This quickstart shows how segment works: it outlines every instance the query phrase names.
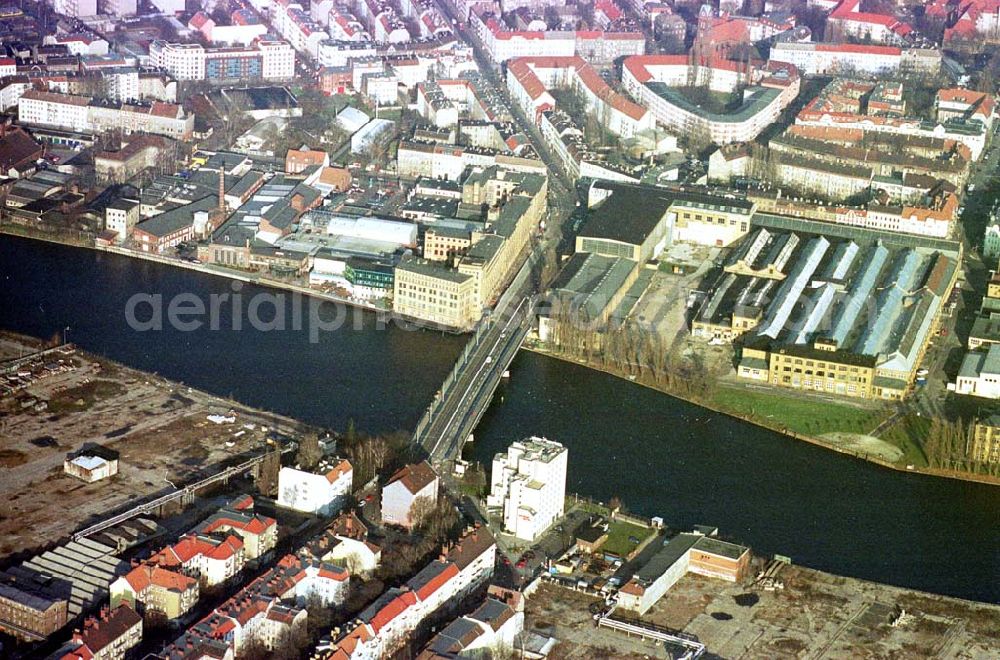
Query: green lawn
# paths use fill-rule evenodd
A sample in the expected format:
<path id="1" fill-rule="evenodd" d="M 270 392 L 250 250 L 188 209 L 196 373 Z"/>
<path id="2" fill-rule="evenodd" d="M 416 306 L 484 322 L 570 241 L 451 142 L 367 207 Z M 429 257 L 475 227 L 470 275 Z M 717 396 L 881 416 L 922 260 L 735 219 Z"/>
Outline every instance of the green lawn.
<path id="1" fill-rule="evenodd" d="M 805 396 L 792 396 L 776 391 L 755 391 L 743 388 L 720 387 L 713 401 L 720 410 L 749 418 L 760 423 L 780 429 L 784 429 L 805 435 L 816 436 L 831 432 L 868 433 L 886 416 L 883 411 L 827 401 Z"/>
<path id="2" fill-rule="evenodd" d="M 930 418 L 917 416 L 911 414 L 904 417 L 895 423 L 881 435 L 881 439 L 901 449 L 905 453 L 901 462 L 919 467 L 926 467 L 928 462 L 921 448 L 926 438 L 931 422 Z"/>
<path id="3" fill-rule="evenodd" d="M 600 550 L 604 552 L 625 558 L 640 544 L 655 533 L 654 530 L 623 521 L 618 520 L 612 522 L 609 527 L 607 540 Z M 638 538 L 638 543 L 631 542 L 630 537 Z"/>

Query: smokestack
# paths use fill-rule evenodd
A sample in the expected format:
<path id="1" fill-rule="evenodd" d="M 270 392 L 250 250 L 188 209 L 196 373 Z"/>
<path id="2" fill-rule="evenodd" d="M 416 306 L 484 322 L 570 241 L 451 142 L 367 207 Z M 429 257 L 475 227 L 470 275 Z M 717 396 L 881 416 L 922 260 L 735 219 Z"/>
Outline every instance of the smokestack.
<path id="1" fill-rule="evenodd" d="M 220 165 L 219 172 L 218 208 L 220 213 L 224 213 L 225 209 L 225 180 L 224 182 L 225 170 L 224 165 Z"/>

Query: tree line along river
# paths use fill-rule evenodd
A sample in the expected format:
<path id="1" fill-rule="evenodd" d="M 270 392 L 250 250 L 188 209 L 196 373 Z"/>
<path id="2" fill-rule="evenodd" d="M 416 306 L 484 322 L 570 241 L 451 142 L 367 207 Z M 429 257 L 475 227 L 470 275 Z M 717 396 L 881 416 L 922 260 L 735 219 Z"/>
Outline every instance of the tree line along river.
<path id="1" fill-rule="evenodd" d="M 701 523 L 719 526 L 721 534 L 766 553 L 787 554 L 796 562 L 826 571 L 977 600 L 1000 603 L 1000 487 L 891 471 L 768 431 L 593 370 L 524 352 L 512 364 L 512 381 L 502 386 L 466 453 L 488 467 L 494 454 L 519 437 L 542 434 L 569 447 L 568 490 L 604 500 L 617 495 L 635 512 L 662 516 L 675 529 Z M 343 310 L 274 290 L 238 285 L 224 278 L 114 255 L 10 237 L 0 237 L 0 328 L 46 338 L 68 329 L 69 339 L 86 350 L 243 403 L 339 430 L 353 420 L 358 428 L 375 433 L 412 428 L 459 354 L 465 338 L 380 323 L 374 314 Z"/>

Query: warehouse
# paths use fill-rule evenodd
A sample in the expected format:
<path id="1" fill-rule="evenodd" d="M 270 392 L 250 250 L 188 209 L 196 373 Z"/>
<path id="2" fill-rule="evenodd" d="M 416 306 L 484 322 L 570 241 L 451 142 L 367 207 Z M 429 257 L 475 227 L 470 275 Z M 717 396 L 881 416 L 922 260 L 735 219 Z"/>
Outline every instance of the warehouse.
<path id="1" fill-rule="evenodd" d="M 729 254 L 692 323 L 692 334 L 707 339 L 741 342 L 738 376 L 779 386 L 864 398 L 900 399 L 909 391 L 930 337 L 936 332 L 943 303 L 951 293 L 959 272 L 960 246 L 951 242 L 911 237 L 757 214 L 752 232 Z"/>

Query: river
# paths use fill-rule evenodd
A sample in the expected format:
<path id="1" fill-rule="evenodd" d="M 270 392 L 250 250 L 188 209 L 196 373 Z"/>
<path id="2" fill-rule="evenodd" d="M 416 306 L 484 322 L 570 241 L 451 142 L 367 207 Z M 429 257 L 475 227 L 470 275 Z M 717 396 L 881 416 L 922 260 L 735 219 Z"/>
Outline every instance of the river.
<path id="1" fill-rule="evenodd" d="M 887 470 L 726 417 L 613 377 L 531 353 L 521 353 L 512 365 L 512 381 L 502 387 L 479 428 L 469 454 L 488 465 L 492 456 L 513 440 L 536 433 L 564 443 L 570 450 L 568 490 L 606 500 L 618 494 L 633 511 L 662 517 L 675 529 L 701 522 L 718 526 L 722 535 L 752 546 L 757 552 L 788 554 L 795 561 L 821 570 L 972 599 L 1000 603 L 1000 488 Z M 232 283 L 223 278 L 98 252 L 0 236 L 0 328 L 47 338 L 69 326 L 69 340 L 94 353 L 257 407 L 341 430 L 352 418 L 361 429 L 380 433 L 413 426 L 461 349 L 463 339 L 435 332 L 378 327 L 374 314 L 359 315 L 360 327 L 319 333 L 318 343 L 311 343 L 308 327 L 278 331 L 233 330 L 231 314 L 222 312 L 219 329 L 136 331 L 125 321 L 126 304 L 135 293 L 160 293 L 165 302 L 184 292 L 203 298 L 232 291 Z M 246 301 L 266 290 L 248 286 L 240 291 Z M 289 316 L 294 307 L 286 296 L 282 309 Z"/>
<path id="2" fill-rule="evenodd" d="M 374 314 L 345 308 L 344 327 L 332 332 L 310 323 L 310 300 L 302 300 L 301 329 L 293 329 L 296 308 L 290 293 L 240 283 L 242 329 L 234 330 L 232 304 L 219 304 L 218 330 L 212 330 L 208 316 L 212 295 L 235 294 L 233 282 L 226 278 L 102 252 L 0 236 L 0 328 L 44 338 L 55 336 L 68 326 L 68 339 L 87 350 L 137 368 L 265 410 L 286 414 L 313 423 L 343 430 L 352 418 L 358 428 L 377 433 L 413 428 L 463 348 L 464 338 L 431 331 L 402 329 L 392 324 L 380 329 Z M 134 294 L 162 294 L 162 330 L 134 331 L 126 320 L 126 304 Z M 192 293 L 207 307 L 201 330 L 187 331 L 170 325 L 167 313 L 170 301 Z M 279 294 L 286 330 L 255 331 L 250 326 L 249 303 L 259 294 L 269 298 Z M 152 319 L 152 304 L 139 303 L 134 316 L 143 323 Z M 263 302 L 255 317 L 268 322 L 276 318 L 272 305 Z M 318 317 L 333 325 L 333 304 L 324 303 Z M 311 342 L 310 327 L 316 328 L 317 343 Z M 353 330 L 356 320 L 363 329 Z"/>

